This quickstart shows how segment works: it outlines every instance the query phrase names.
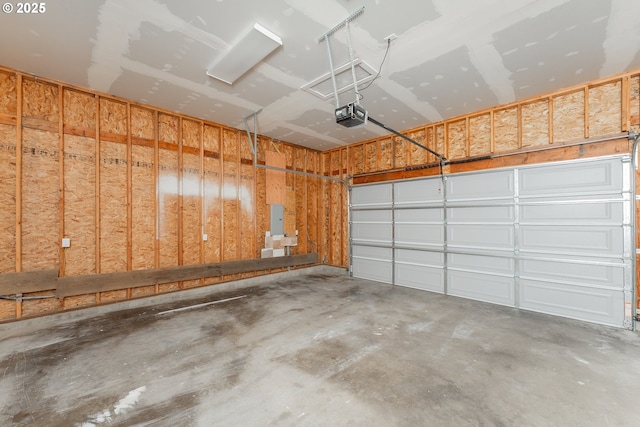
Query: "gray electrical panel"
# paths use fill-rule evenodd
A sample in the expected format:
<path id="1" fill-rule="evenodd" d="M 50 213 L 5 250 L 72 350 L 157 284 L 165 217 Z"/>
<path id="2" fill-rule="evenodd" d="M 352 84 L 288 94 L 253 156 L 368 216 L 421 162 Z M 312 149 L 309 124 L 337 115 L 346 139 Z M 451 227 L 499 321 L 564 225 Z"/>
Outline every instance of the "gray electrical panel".
<path id="1" fill-rule="evenodd" d="M 270 227 L 271 235 L 284 235 L 284 205 L 280 204 L 270 204 Z"/>

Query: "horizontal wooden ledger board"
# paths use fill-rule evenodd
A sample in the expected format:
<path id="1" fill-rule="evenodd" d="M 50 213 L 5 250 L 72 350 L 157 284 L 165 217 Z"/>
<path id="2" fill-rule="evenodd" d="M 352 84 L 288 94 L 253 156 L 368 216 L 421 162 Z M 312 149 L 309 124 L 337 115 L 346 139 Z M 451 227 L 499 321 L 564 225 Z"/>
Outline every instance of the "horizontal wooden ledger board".
<path id="1" fill-rule="evenodd" d="M 242 273 L 317 263 L 318 257 L 316 253 L 271 258 L 229 261 L 225 262 L 131 271 L 68 277 L 58 277 L 58 269 L 16 273 L 6 273 L 0 274 L 0 295 L 9 295 L 50 290 L 55 292 L 56 296 L 60 298 L 91 293 L 111 291 L 145 286 L 237 274 Z"/>

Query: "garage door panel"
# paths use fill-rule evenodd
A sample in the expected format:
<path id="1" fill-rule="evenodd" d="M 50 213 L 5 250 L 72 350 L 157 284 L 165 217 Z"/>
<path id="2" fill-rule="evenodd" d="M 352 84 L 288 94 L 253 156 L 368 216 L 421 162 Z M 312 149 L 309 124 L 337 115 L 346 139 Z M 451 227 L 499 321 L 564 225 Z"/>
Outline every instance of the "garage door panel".
<path id="1" fill-rule="evenodd" d="M 448 260 L 448 267 L 455 269 L 467 269 L 481 272 L 513 276 L 515 275 L 515 260 L 511 258 L 507 258 L 496 256 L 483 256 L 470 254 L 450 253 Z"/>
<path id="2" fill-rule="evenodd" d="M 352 261 L 352 272 L 355 277 L 357 277 L 385 283 L 392 283 L 392 272 L 393 266 L 390 260 L 386 261 L 360 258 L 354 257 Z"/>
<path id="3" fill-rule="evenodd" d="M 352 248 L 352 254 L 354 257 L 367 258 L 384 261 L 390 261 L 392 258 L 392 249 L 389 247 L 379 247 L 359 245 L 354 245 Z"/>
<path id="4" fill-rule="evenodd" d="M 395 259 L 397 262 L 419 264 L 442 267 L 444 266 L 444 253 L 442 252 L 419 250 L 399 249 L 395 249 Z"/>
<path id="5" fill-rule="evenodd" d="M 525 259 L 519 261 L 521 278 L 544 280 L 595 286 L 604 287 L 613 289 L 622 290 L 624 285 L 624 276 L 625 266 L 622 264 L 616 265 L 608 263 L 578 262 L 547 260 Z"/>
<path id="6" fill-rule="evenodd" d="M 552 204 L 526 205 L 520 206 L 520 217 L 521 223 L 543 223 L 551 221 L 558 223 L 565 223 L 571 225 L 578 225 L 582 223 L 591 223 L 618 225 L 622 223 L 624 218 L 623 213 L 624 206 L 622 201 L 618 202 L 581 203 L 565 204 Z"/>
<path id="7" fill-rule="evenodd" d="M 392 222 L 393 218 L 391 210 L 354 210 L 351 214 L 351 220 L 354 222 L 385 222 L 390 224 Z"/>
<path id="8" fill-rule="evenodd" d="M 467 206 L 465 207 L 455 207 L 447 209 L 447 219 L 450 223 L 463 222 L 494 222 L 496 223 L 503 222 L 512 223 L 515 219 L 515 206 Z"/>
<path id="9" fill-rule="evenodd" d="M 581 254 L 587 256 L 612 256 L 623 257 L 624 241 L 623 227 L 591 226 L 577 226 L 573 227 L 544 225 L 540 226 L 522 225 L 521 230 L 520 247 L 522 252 L 531 251 L 536 252 Z"/>
<path id="10" fill-rule="evenodd" d="M 511 225 L 478 225 L 452 224 L 447 226 L 447 236 L 450 247 L 466 247 L 493 249 L 499 249 L 512 250 L 514 247 L 514 227 Z"/>
<path id="11" fill-rule="evenodd" d="M 513 197 L 514 193 L 514 170 L 505 170 L 503 171 L 496 171 L 461 175 L 448 177 L 447 182 L 447 200 L 453 202 L 459 200 L 505 199 Z"/>
<path id="12" fill-rule="evenodd" d="M 442 208 L 415 208 L 413 209 L 400 209 L 395 211 L 395 222 L 442 222 L 444 219 L 444 214 Z"/>
<path id="13" fill-rule="evenodd" d="M 395 231 L 395 240 L 398 245 L 429 246 L 437 245 L 440 246 L 444 243 L 444 228 L 442 225 L 434 224 L 396 224 Z"/>
<path id="14" fill-rule="evenodd" d="M 351 191 L 351 204 L 355 207 L 359 206 L 364 207 L 386 205 L 391 206 L 393 198 L 392 195 L 392 184 L 379 184 L 364 186 L 353 187 Z"/>
<path id="15" fill-rule="evenodd" d="M 395 267 L 395 281 L 397 285 L 420 289 L 433 292 L 444 293 L 444 269 L 442 268 L 396 262 Z"/>
<path id="16" fill-rule="evenodd" d="M 417 206 L 424 205 L 441 204 L 443 199 L 442 185 L 440 179 L 434 179 L 426 180 L 422 179 L 418 180 L 399 182 L 394 184 L 394 201 L 397 206 Z"/>
<path id="17" fill-rule="evenodd" d="M 623 292 L 612 292 L 608 290 L 596 288 L 588 288 L 566 284 L 522 279 L 520 283 L 520 307 L 526 309 L 567 317 L 610 325 L 620 327 L 624 322 L 623 311 L 619 308 L 624 306 L 624 297 Z"/>
<path id="18" fill-rule="evenodd" d="M 504 305 L 512 306 L 515 304 L 514 291 L 514 279 L 509 277 L 496 276 L 470 272 L 463 271 L 449 270 L 447 278 L 447 293 L 450 295 L 463 297 Z"/>
<path id="19" fill-rule="evenodd" d="M 550 195 L 599 193 L 608 192 L 621 192 L 623 187 L 622 170 L 619 159 L 602 160 L 581 162 L 577 163 L 566 163 L 559 165 L 540 166 L 533 168 L 525 168 L 519 171 L 519 193 L 521 197 Z"/>
<path id="20" fill-rule="evenodd" d="M 361 223 L 354 223 L 352 226 L 352 234 L 354 242 L 391 242 L 392 240 L 393 233 L 391 224 L 383 224 Z"/>

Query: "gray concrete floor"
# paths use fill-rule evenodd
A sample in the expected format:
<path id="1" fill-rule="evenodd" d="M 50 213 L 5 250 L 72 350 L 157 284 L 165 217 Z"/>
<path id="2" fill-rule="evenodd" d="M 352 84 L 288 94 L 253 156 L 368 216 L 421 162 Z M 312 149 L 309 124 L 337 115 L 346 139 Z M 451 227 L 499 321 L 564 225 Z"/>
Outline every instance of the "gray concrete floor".
<path id="1" fill-rule="evenodd" d="M 82 320 L 58 321 L 51 317 L 0 326 L 0 426 L 476 426 L 640 426 L 640 406 L 635 392 L 640 382 L 640 340 L 637 333 L 351 278 L 342 275 L 316 274 L 240 289 L 213 292 L 206 297 L 114 312 Z M 166 310 L 238 296 L 244 297 L 194 309 L 160 314 Z"/>

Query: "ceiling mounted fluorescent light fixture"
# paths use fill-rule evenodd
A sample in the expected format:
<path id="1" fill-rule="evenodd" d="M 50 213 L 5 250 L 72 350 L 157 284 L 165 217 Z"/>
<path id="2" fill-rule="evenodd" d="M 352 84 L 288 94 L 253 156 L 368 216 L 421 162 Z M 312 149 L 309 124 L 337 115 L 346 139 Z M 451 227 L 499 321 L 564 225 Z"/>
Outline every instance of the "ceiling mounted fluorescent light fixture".
<path id="1" fill-rule="evenodd" d="M 277 48 L 282 45 L 282 39 L 258 23 L 254 23 L 252 27 L 243 36 L 230 46 L 229 50 L 220 57 L 207 71 L 207 75 L 231 85 L 239 78 L 256 65 Z"/>

